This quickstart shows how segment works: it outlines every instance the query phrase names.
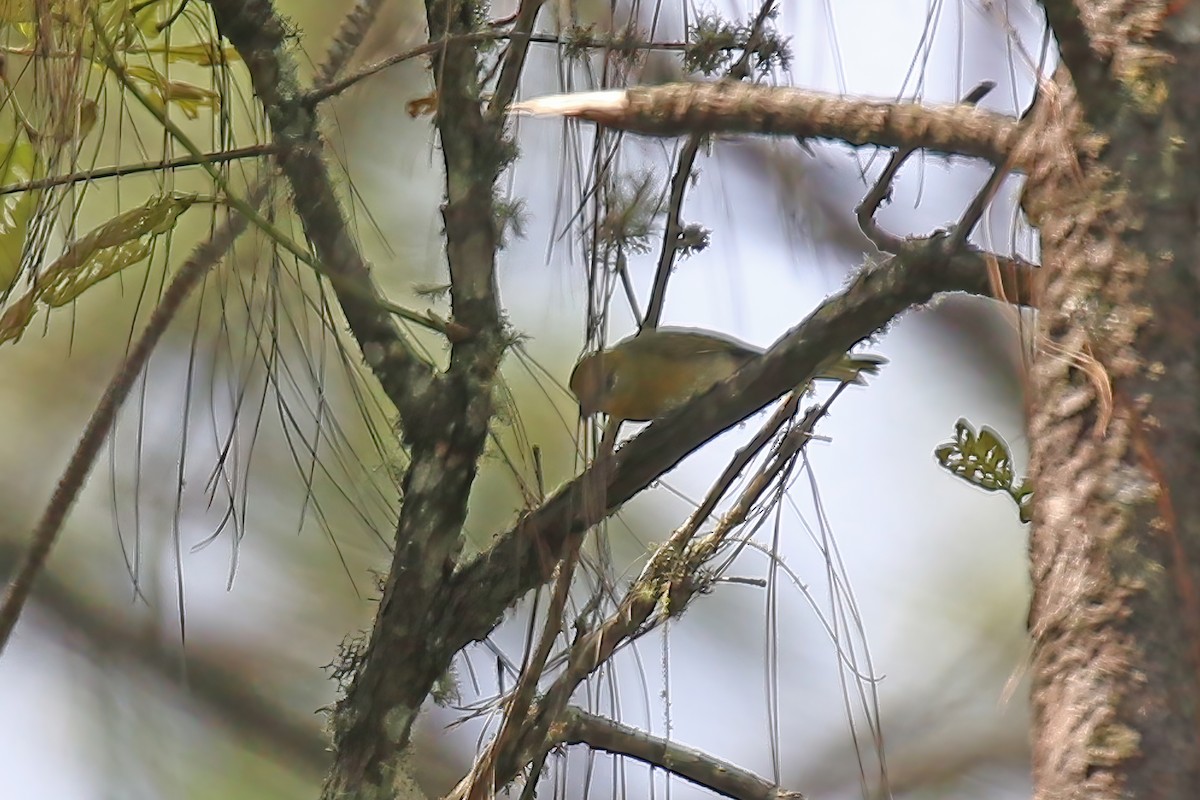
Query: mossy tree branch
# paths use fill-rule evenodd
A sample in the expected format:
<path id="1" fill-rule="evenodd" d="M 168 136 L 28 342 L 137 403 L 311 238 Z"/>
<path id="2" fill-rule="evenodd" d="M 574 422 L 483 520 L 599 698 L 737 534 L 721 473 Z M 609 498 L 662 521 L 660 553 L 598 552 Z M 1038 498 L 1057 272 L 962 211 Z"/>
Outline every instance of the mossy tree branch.
<path id="1" fill-rule="evenodd" d="M 984 159 L 996 165 L 1010 160 L 1013 168 L 1021 171 L 1036 152 L 1036 143 L 1027 140 L 1017 118 L 965 105 L 927 105 L 909 102 L 877 101 L 801 89 L 726 82 L 712 83 L 680 83 L 542 97 L 516 104 L 514 111 L 533 115 L 571 117 L 622 130 L 654 136 L 679 136 L 691 134 L 755 134 L 829 140 L 856 146 L 912 148 Z"/>
<path id="2" fill-rule="evenodd" d="M 544 554 L 559 552 L 567 537 L 577 535 L 610 515 L 709 440 L 759 410 L 794 387 L 810 380 L 833 354 L 844 353 L 859 342 L 883 330 L 900 314 L 946 293 L 959 292 L 991 297 L 989 270 L 996 267 L 1016 285 L 1006 287 L 1006 296 L 1017 301 L 1030 297 L 1036 270 L 1029 264 L 1004 260 L 969 248 L 947 256 L 940 236 L 906 241 L 900 253 L 878 264 L 867 264 L 844 290 L 825 301 L 805 320 L 782 337 L 764 357 L 714 389 L 648 426 L 614 455 L 603 502 L 584 502 L 591 473 L 589 469 L 495 539 L 493 546 L 456 572 L 438 628 L 448 645 L 456 649 L 488 634 L 500 613 L 530 589 L 549 579 L 554 564 Z"/>
<path id="3" fill-rule="evenodd" d="M 1031 268 L 967 248 L 949 254 L 941 236 L 909 241 L 895 257 L 863 269 L 855 281 L 780 341 L 763 360 L 685 408 L 652 425 L 615 455 L 602 504 L 581 502 L 591 472 L 574 481 L 500 537 L 487 553 L 458 568 L 467 500 L 492 417 L 491 387 L 507 341 L 496 284 L 495 258 L 500 238 L 495 199 L 495 182 L 513 156 L 503 116 L 484 110 L 477 43 L 470 35 L 479 26 L 475 4 L 458 0 L 430 0 L 426 6 L 430 40 L 441 43 L 432 53 L 439 137 L 446 173 L 446 201 L 443 208 L 453 321 L 463 335 L 452 338 L 448 369 L 439 373 L 411 356 L 349 232 L 327 170 L 311 99 L 298 87 L 284 27 L 267 0 L 210 0 L 220 27 L 245 60 L 272 127 L 279 162 L 295 196 L 297 210 L 367 360 L 400 413 L 402 434 L 410 453 L 394 555 L 368 645 L 333 719 L 335 762 L 325 789 L 327 797 L 394 795 L 408 783 L 404 755 L 420 706 L 457 651 L 490 631 L 503 611 L 524 593 L 548 579 L 564 542 L 595 524 L 711 438 L 804 381 L 830 358 L 885 327 L 895 316 L 944 292 L 991 293 L 989 273 L 998 264 L 1022 284 L 1009 297 L 1026 297 Z M 935 109 L 860 103 L 840 101 L 805 134 L 888 145 L 903 133 L 918 146 L 997 159 L 1010 157 L 1020 138 L 1014 120 L 966 108 Z M 706 113 L 700 129 L 713 130 L 715 116 Z"/>

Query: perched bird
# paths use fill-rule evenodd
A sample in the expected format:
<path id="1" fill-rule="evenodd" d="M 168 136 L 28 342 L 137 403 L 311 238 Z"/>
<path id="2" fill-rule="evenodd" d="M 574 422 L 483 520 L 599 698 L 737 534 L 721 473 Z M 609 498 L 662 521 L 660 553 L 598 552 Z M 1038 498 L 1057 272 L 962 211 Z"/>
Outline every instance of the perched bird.
<path id="1" fill-rule="evenodd" d="M 611 417 L 633 421 L 647 421 L 660 416 L 708 390 L 763 354 L 763 350 L 715 332 L 689 328 L 659 328 L 624 339 L 609 349 L 587 355 L 578 362 L 569 379 L 570 389 L 578 400 L 582 417 L 603 412 Z M 865 375 L 875 374 L 886 359 L 879 356 L 866 354 L 854 356 L 847 355 L 816 377 L 862 385 Z"/>

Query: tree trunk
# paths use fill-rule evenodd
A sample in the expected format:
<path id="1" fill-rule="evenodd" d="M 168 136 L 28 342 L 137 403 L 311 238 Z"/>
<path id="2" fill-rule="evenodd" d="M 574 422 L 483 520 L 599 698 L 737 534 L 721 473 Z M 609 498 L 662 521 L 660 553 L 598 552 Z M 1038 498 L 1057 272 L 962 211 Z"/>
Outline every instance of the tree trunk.
<path id="1" fill-rule="evenodd" d="M 1039 107 L 1073 158 L 1056 157 L 1031 173 L 1024 206 L 1041 233 L 1044 285 L 1037 328 L 1040 344 L 1033 373 L 1029 433 L 1037 501 L 1030 555 L 1034 591 L 1029 622 L 1035 642 L 1033 669 L 1033 751 L 1036 798 L 1200 798 L 1200 493 L 1193 487 L 1200 450 L 1196 348 L 1200 294 L 1197 288 L 1200 90 L 1195 78 L 1200 61 L 1180 19 L 1167 16 L 1163 31 L 1155 32 L 1153 2 L 1107 19 L 1089 3 L 1045 3 L 1066 67 Z"/>

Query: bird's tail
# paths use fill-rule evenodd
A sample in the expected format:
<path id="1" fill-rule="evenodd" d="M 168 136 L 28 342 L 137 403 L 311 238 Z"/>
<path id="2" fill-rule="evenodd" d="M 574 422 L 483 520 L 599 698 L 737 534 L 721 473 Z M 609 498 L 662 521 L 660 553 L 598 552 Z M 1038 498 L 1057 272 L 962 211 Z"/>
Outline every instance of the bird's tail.
<path id="1" fill-rule="evenodd" d="M 865 385 L 867 376 L 877 375 L 881 367 L 889 362 L 887 358 L 872 354 L 859 354 L 851 355 L 847 354 L 822 371 L 817 377 L 828 380 L 833 380 L 860 385 Z"/>

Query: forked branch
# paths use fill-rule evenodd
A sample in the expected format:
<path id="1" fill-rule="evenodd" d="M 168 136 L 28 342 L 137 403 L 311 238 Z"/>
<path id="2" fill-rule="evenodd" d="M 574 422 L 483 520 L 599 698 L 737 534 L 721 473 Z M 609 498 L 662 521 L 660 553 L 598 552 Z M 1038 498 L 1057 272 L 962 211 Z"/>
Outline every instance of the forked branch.
<path id="1" fill-rule="evenodd" d="M 584 744 L 594 749 L 630 757 L 684 778 L 717 794 L 737 800 L 804 800 L 802 793 L 784 789 L 734 764 L 716 758 L 712 755 L 589 713 L 577 708 L 569 708 L 562 722 L 552 730 L 552 741 L 555 745 Z"/>
<path id="2" fill-rule="evenodd" d="M 442 611 L 446 646 L 455 650 L 486 635 L 495 623 L 496 615 L 530 589 L 548 580 L 553 566 L 541 554 L 559 552 L 565 538 L 579 535 L 611 514 L 710 439 L 759 410 L 797 385 L 804 385 L 827 363 L 831 353 L 840 354 L 884 328 L 903 312 L 945 293 L 962 292 L 986 297 L 992 295 L 991 275 L 996 267 L 1014 283 L 1005 290 L 1009 302 L 1026 303 L 1033 290 L 1034 266 L 965 247 L 947 255 L 940 236 L 905 242 L 897 255 L 863 268 L 844 290 L 826 300 L 806 319 L 780 339 L 764 356 L 709 392 L 648 426 L 614 455 L 606 483 L 606 497 L 586 502 L 584 487 L 592 480 L 593 467 L 555 493 L 539 508 L 524 515 L 511 529 L 497 536 L 491 548 L 456 571 Z"/>
<path id="3" fill-rule="evenodd" d="M 568 649 L 565 666 L 526 717 L 517 721 L 508 715 L 502 729 L 511 733 L 503 743 L 499 735 L 490 748 L 487 769 L 466 779 L 450 797 L 455 800 L 487 796 L 513 779 L 530 760 L 538 761 L 556 742 L 556 732 L 562 728 L 568 703 L 578 686 L 626 643 L 656 627 L 661 621 L 682 614 L 694 596 L 708 584 L 699 573 L 718 552 L 729 536 L 751 516 L 763 496 L 777 482 L 810 439 L 814 427 L 837 396 L 836 392 L 825 405 L 812 408 L 801 420 L 794 420 L 801 395 L 793 394 L 746 447 L 739 451 L 700 507 L 655 552 L 638 577 L 626 591 L 616 610 L 593 630 L 579 633 Z M 717 502 L 754 456 L 790 421 L 794 423 L 781 437 L 764 464 L 752 476 L 734 504 L 706 536 L 695 538 Z M 704 773 L 698 765 L 680 774 L 697 781 Z M 757 778 L 750 785 L 761 791 L 765 786 Z"/>

